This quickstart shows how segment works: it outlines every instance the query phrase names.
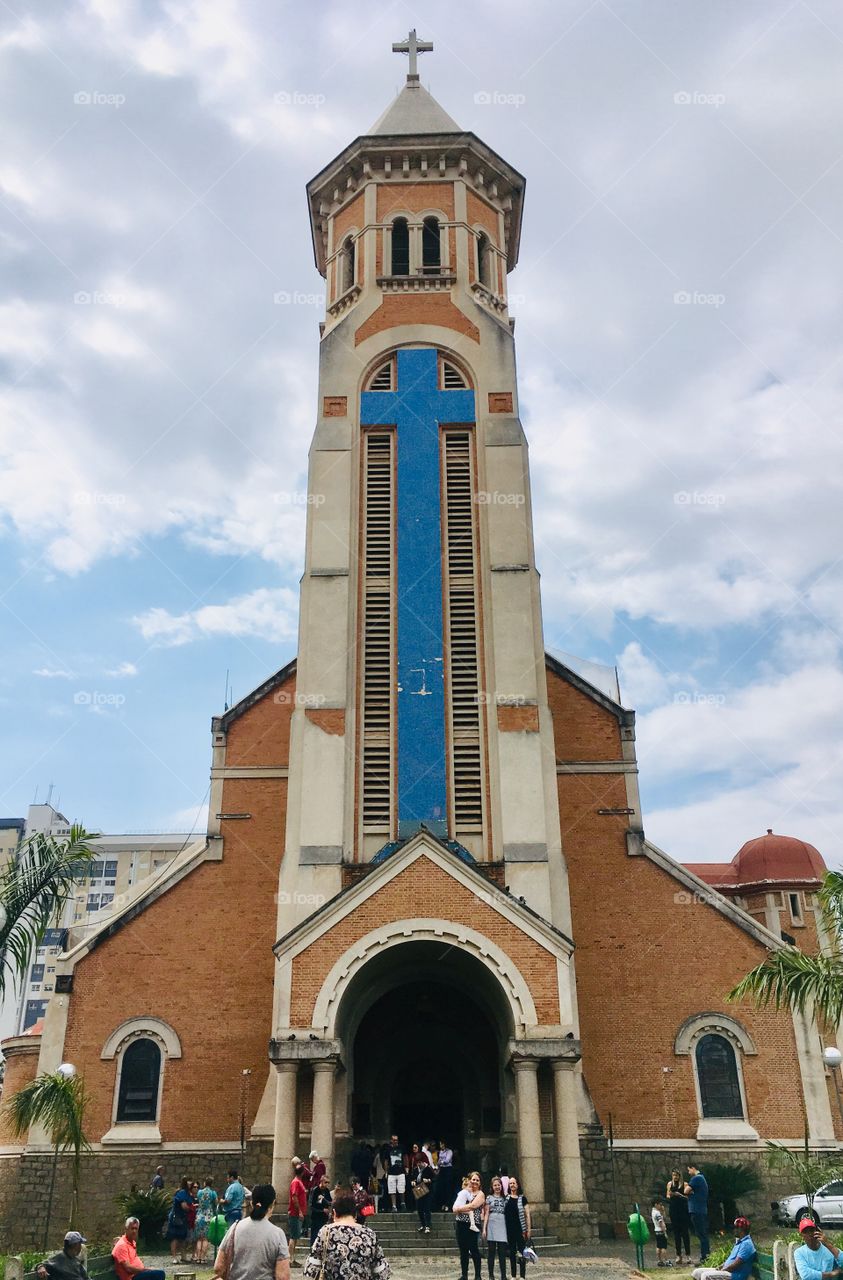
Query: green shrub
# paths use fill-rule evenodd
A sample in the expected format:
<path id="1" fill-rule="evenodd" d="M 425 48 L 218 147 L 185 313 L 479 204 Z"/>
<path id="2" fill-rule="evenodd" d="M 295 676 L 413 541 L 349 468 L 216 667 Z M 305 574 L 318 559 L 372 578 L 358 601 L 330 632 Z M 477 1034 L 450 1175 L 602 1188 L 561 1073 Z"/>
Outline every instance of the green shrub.
<path id="1" fill-rule="evenodd" d="M 136 1216 L 140 1221 L 139 1234 L 141 1241 L 147 1245 L 160 1243 L 161 1233 L 173 1200 L 169 1193 L 161 1189 L 140 1190 L 134 1189 L 117 1197 L 116 1202 L 125 1217 Z"/>
<path id="2" fill-rule="evenodd" d="M 747 1164 L 706 1164 L 702 1171 L 709 1185 L 709 1214 L 712 1227 L 716 1229 L 722 1224 L 726 1229 L 730 1229 L 738 1212 L 739 1203 L 744 1196 L 760 1190 L 763 1184 L 755 1168 Z"/>

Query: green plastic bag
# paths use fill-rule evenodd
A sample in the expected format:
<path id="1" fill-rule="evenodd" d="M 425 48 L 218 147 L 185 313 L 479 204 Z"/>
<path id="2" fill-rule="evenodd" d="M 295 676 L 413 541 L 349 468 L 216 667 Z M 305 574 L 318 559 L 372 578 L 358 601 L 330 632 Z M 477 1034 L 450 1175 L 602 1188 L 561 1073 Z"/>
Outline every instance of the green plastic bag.
<path id="1" fill-rule="evenodd" d="M 635 1244 L 644 1245 L 649 1241 L 650 1235 L 646 1221 L 640 1213 L 633 1212 L 630 1216 L 627 1223 L 627 1231 L 630 1238 Z"/>
<path id="2" fill-rule="evenodd" d="M 228 1228 L 228 1225 L 223 1214 L 218 1214 L 209 1221 L 207 1229 L 207 1237 L 211 1244 L 218 1247 L 225 1235 Z"/>

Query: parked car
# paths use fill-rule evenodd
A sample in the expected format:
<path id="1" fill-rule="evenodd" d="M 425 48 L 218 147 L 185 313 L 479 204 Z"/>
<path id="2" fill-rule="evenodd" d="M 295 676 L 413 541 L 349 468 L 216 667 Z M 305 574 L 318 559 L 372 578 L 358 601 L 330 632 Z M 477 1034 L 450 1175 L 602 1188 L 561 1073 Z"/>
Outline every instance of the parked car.
<path id="1" fill-rule="evenodd" d="M 771 1203 L 774 1222 L 788 1226 L 797 1224 L 801 1216 L 806 1212 L 820 1224 L 827 1225 L 843 1225 L 843 1181 L 834 1181 L 820 1187 L 815 1193 L 813 1209 L 809 1208 L 806 1195 L 802 1193 Z"/>

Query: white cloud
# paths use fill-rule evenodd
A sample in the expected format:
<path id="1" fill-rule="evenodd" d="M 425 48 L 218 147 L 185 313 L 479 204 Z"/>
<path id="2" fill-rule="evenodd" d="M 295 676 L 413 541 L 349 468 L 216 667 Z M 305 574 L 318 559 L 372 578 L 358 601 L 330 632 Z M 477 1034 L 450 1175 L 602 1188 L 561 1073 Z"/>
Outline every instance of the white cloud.
<path id="1" fill-rule="evenodd" d="M 138 667 L 133 663 L 128 661 L 124 661 L 115 668 L 107 669 L 104 674 L 111 678 L 130 678 L 138 675 Z"/>
<path id="2" fill-rule="evenodd" d="M 239 637 L 256 636 L 272 641 L 294 639 L 296 635 L 298 602 L 297 594 L 288 588 L 261 588 L 221 605 L 206 605 L 176 616 L 157 606 L 132 620 L 145 639 L 163 647 L 179 646 L 203 637 L 225 635 Z"/>
<path id="3" fill-rule="evenodd" d="M 44 667 L 33 670 L 33 674 L 42 678 L 51 679 L 59 678 L 64 679 L 75 679 L 74 672 L 67 670 Z"/>

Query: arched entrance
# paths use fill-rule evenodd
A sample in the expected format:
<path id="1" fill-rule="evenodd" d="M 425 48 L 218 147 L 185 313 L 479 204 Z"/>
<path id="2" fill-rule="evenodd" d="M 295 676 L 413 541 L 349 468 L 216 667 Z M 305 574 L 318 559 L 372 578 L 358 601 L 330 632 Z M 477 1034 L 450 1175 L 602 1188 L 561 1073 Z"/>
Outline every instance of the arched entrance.
<path id="1" fill-rule="evenodd" d="M 496 979 L 480 960 L 451 943 L 409 940 L 372 957 L 355 976 L 344 995 L 336 1023 L 347 1064 L 349 1133 L 356 1139 L 380 1144 L 396 1132 L 404 1146 L 444 1138 L 459 1154 L 460 1164 L 474 1163 L 489 1168 L 505 1159 L 513 1140 L 511 1074 L 505 1070 L 506 1043 L 512 1032 L 508 1001 Z"/>

